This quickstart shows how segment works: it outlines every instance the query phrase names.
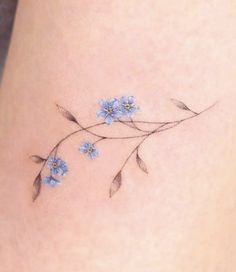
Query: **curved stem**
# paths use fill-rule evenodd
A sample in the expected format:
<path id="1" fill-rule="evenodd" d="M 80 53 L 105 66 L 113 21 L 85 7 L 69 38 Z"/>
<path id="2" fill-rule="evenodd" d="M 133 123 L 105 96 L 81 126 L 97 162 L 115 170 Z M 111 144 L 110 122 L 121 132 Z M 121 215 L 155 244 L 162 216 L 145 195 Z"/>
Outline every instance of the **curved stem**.
<path id="1" fill-rule="evenodd" d="M 95 144 L 104 140 L 108 138 L 101 138 L 97 140 L 92 143 Z"/>
<path id="2" fill-rule="evenodd" d="M 121 172 L 129 160 L 131 156 L 136 152 L 134 151 L 138 151 L 139 148 L 147 138 L 153 134 L 158 133 L 162 131 L 164 131 L 164 129 L 160 130 L 158 129 L 160 129 L 166 125 L 168 124 L 163 123 L 165 124 L 162 124 L 159 128 L 152 131 L 145 135 L 144 136 L 144 137 L 139 143 L 131 152 L 123 164 L 120 170 Z M 171 127 L 165 128 L 167 129 L 165 130 L 170 129 L 175 126 L 179 124 L 177 124 Z"/>
<path id="3" fill-rule="evenodd" d="M 101 139 L 105 138 L 105 136 L 101 135 L 100 135 L 89 130 L 89 128 L 90 128 L 100 125 L 105 124 L 105 122 L 104 122 L 97 124 L 94 125 L 89 127 L 86 127 L 82 126 L 76 119 L 76 123 L 81 129 L 81 131 L 86 131 L 88 133 Z"/>
<path id="4" fill-rule="evenodd" d="M 131 157 L 138 149 L 143 143 L 151 134 L 151 133 L 147 135 L 139 142 L 139 143 L 131 152 L 126 159 L 118 172 L 122 171 L 123 169 L 126 165 Z"/>
<path id="5" fill-rule="evenodd" d="M 81 128 L 81 129 L 74 131 L 68 134 L 64 137 L 58 142 L 53 147 L 50 151 L 43 164 L 41 168 L 40 173 L 42 172 L 46 163 L 51 155 L 54 151 L 55 149 L 57 152 L 58 147 L 66 140 L 77 133 L 85 130 L 84 128 Z M 102 123 L 97 123 L 97 124 L 86 127 L 86 131 L 88 129 L 99 126 L 105 124 L 105 122 L 100 122 Z"/>
<path id="6" fill-rule="evenodd" d="M 119 120 L 115 121 L 131 127 L 139 131 L 144 132 L 144 134 L 138 135 L 119 137 L 111 137 L 103 135 L 98 134 L 91 131 L 89 129 L 93 128 L 107 124 L 104 122 L 96 123 L 96 124 L 85 127 L 76 121 L 77 125 L 81 128 L 68 134 L 56 143 L 49 153 L 48 154 L 48 155 L 45 159 L 40 170 L 39 174 L 40 176 L 50 156 L 55 152 L 54 157 L 55 155 L 56 158 L 58 149 L 61 144 L 72 136 L 80 132 L 85 131 L 90 134 L 99 138 L 95 143 L 96 143 L 105 139 L 127 139 L 142 138 L 142 139 L 139 143 L 131 152 L 123 164 L 120 171 L 125 167 L 130 158 L 139 148 L 143 143 L 150 135 L 165 131 L 170 129 L 176 126 L 185 121 L 193 118 L 198 116 L 213 107 L 216 103 L 209 107 L 199 112 L 198 113 L 191 110 L 189 111 L 193 113 L 194 114 L 190 116 L 176 121 L 160 122 L 154 122 L 134 120 L 121 121 Z M 136 124 L 137 123 L 150 124 L 156 124 L 160 125 L 159 127 L 153 130 L 149 131 L 143 130 L 139 128 Z M 169 126 L 165 128 L 168 124 L 173 126 Z"/>
<path id="7" fill-rule="evenodd" d="M 126 159 L 119 171 L 122 171 L 123 169 L 126 165 L 130 158 L 135 152 L 136 150 L 137 152 L 139 148 L 147 138 L 153 134 L 162 132 L 173 128 L 181 123 L 185 121 L 193 118 L 201 114 L 209 109 L 215 105 L 215 104 L 198 113 L 191 111 L 191 112 L 195 114 L 191 116 L 183 119 L 181 119 L 177 121 L 167 122 L 163 122 L 161 126 L 147 134 L 142 136 L 144 137 L 140 142 L 131 152 Z M 169 125 L 171 124 L 173 125 L 165 128 L 165 126 Z M 131 122 L 133 122 L 132 119 Z"/>
<path id="8" fill-rule="evenodd" d="M 144 130 L 140 128 L 136 125 L 135 121 L 132 120 L 134 119 L 129 119 L 131 120 L 126 120 L 122 121 L 124 120 L 119 120 L 120 124 L 121 122 L 122 124 L 134 129 L 138 131 L 145 132 L 150 132 L 150 130 Z"/>
<path id="9" fill-rule="evenodd" d="M 199 112 L 198 113 L 190 110 L 188 110 L 194 114 L 190 116 L 179 120 L 162 122 L 156 122 L 142 121 L 138 120 L 136 121 L 132 119 L 132 120 L 123 121 L 119 120 L 115 120 L 114 122 L 118 122 L 125 125 L 129 125 L 127 124 L 130 123 L 136 125 L 136 123 L 151 124 L 156 124 L 163 125 L 174 124 L 178 122 L 182 122 L 193 118 L 205 112 L 214 106 L 218 102 L 214 103 L 214 104 Z M 85 131 L 92 135 L 96 136 L 100 138 L 117 139 L 128 139 L 142 137 L 146 135 L 139 135 L 124 137 L 107 137 L 107 136 L 95 133 L 89 130 L 90 128 L 94 128 L 94 127 L 106 124 L 105 122 L 100 123 L 92 125 L 92 126 L 85 127 L 80 124 L 77 121 L 77 124 L 81 127 L 81 131 Z M 139 129 L 136 127 L 135 127 L 138 130 L 144 132 L 148 133 L 151 131 L 147 131 Z M 134 128 L 134 127 L 130 126 L 130 127 Z M 78 133 L 80 131 L 79 129 Z"/>
<path id="10" fill-rule="evenodd" d="M 134 122 L 132 123 L 148 124 L 168 124 L 175 123 L 179 121 L 184 121 L 190 119 L 203 113 L 214 107 L 218 102 L 216 102 L 210 106 L 199 112 L 194 112 L 196 111 L 189 110 L 189 111 L 194 114 L 193 115 L 189 117 L 178 120 L 170 121 L 151 121 L 135 120 L 128 120 L 124 122 L 129 123 L 130 123 Z"/>
<path id="11" fill-rule="evenodd" d="M 162 125 L 158 128 L 150 132 L 140 135 L 129 136 L 119 137 L 109 137 L 95 133 L 94 133 L 89 129 L 93 128 L 106 124 L 105 122 L 97 123 L 96 124 L 85 127 L 84 128 L 81 124 L 77 123 L 80 127 L 80 129 L 72 132 L 67 135 L 60 140 L 52 149 L 47 157 L 45 162 L 44 163 L 40 172 L 42 172 L 46 162 L 55 149 L 59 147 L 63 142 L 72 136 L 80 132 L 85 131 L 93 135 L 98 137 L 102 140 L 103 139 L 127 139 L 142 138 L 149 135 L 149 133 L 151 134 L 162 131 L 167 130 L 185 121 L 200 115 L 201 114 L 206 111 L 213 107 L 216 104 L 214 104 L 209 107 L 205 109 L 200 112 L 193 115 L 189 117 L 181 119 L 177 121 L 165 122 L 155 122 L 155 124 L 160 124 Z M 150 124 L 150 123 L 154 124 L 154 122 L 138 121 L 131 120 L 125 122 L 144 123 Z M 158 131 L 158 129 L 165 126 L 170 124 L 173 124 L 173 126 L 167 128 L 162 130 Z"/>

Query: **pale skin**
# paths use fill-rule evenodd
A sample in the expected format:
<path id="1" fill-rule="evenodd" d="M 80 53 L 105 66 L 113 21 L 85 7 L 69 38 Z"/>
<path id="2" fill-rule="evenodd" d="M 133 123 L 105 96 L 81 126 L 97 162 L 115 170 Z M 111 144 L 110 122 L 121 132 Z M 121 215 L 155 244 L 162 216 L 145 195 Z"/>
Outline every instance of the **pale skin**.
<path id="1" fill-rule="evenodd" d="M 46 272 L 80 271 L 85 272 L 199 272 L 232 272 L 236 270 L 236 158 L 236 82 L 235 78 L 236 58 L 236 1 L 130 1 L 80 1 L 76 0 L 44 1 L 21 0 L 19 4 L 13 36 L 0 92 L 0 208 L 0 255 L 1 271 Z M 108 193 L 111 180 L 137 142 L 137 139 L 104 142 L 100 143 L 101 154 L 97 160 L 90 161 L 79 153 L 78 148 L 81 140 L 94 138 L 84 133 L 68 140 L 58 152 L 68 162 L 69 171 L 61 186 L 54 188 L 43 186 L 38 200 L 32 203 L 32 183 L 39 169 L 28 157 L 33 154 L 46 156 L 55 143 L 77 127 L 59 114 L 55 105 L 60 104 L 74 113 L 85 126 L 98 122 L 96 114 L 99 99 L 132 94 L 138 100 L 141 111 L 137 115 L 137 119 L 150 120 L 172 120 L 189 116 L 169 102 L 171 97 L 185 102 L 197 112 L 217 102 L 215 106 L 203 114 L 159 135 L 153 135 L 142 146 L 141 153 L 148 167 L 148 175 L 139 170 L 134 160 L 130 160 L 123 174 L 123 183 L 119 192 L 110 199 Z M 115 135 L 127 135 L 129 128 L 113 126 L 111 131 Z M 97 128 L 96 133 L 110 133 L 110 126 Z"/>

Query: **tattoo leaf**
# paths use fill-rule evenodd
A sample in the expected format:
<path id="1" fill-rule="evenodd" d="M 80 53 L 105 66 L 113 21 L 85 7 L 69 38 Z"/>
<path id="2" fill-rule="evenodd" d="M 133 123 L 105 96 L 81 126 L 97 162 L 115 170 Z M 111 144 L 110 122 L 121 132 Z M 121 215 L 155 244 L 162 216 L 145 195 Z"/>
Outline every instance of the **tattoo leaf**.
<path id="1" fill-rule="evenodd" d="M 30 157 L 33 162 L 37 163 L 41 163 L 45 161 L 46 159 L 43 158 L 37 155 L 33 155 Z"/>
<path id="2" fill-rule="evenodd" d="M 171 99 L 172 102 L 179 108 L 183 110 L 185 110 L 190 111 L 190 110 L 184 103 L 180 101 L 175 99 Z"/>
<path id="3" fill-rule="evenodd" d="M 148 174 L 148 171 L 145 163 L 140 157 L 137 151 L 136 156 L 136 161 L 140 169 L 147 174 Z"/>
<path id="4" fill-rule="evenodd" d="M 33 194 L 32 198 L 34 202 L 35 201 L 39 195 L 41 190 L 41 181 L 42 183 L 41 173 L 39 173 L 35 179 L 33 185 Z"/>
<path id="5" fill-rule="evenodd" d="M 59 111 L 62 115 L 64 117 L 70 121 L 74 122 L 78 124 L 78 122 L 74 116 L 67 110 L 61 106 L 57 104 L 58 105 L 56 105 Z"/>
<path id="6" fill-rule="evenodd" d="M 120 188 L 122 183 L 122 174 L 120 170 L 114 178 L 111 184 L 110 188 L 110 192 L 109 193 L 111 198 Z"/>

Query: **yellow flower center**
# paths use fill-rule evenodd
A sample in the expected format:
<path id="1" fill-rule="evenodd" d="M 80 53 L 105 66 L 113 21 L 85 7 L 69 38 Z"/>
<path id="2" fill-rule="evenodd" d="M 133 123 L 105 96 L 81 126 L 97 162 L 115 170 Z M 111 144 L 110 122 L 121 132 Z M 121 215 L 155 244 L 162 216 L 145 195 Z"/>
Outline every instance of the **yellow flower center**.
<path id="1" fill-rule="evenodd" d="M 125 109 L 127 109 L 127 110 L 131 109 L 131 104 L 127 103 L 125 105 Z"/>
<path id="2" fill-rule="evenodd" d="M 53 162 L 52 167 L 55 168 L 53 169 L 58 168 L 58 164 L 55 162 Z"/>
<path id="3" fill-rule="evenodd" d="M 113 113 L 113 108 L 109 107 L 107 110 L 107 111 L 109 114 Z"/>

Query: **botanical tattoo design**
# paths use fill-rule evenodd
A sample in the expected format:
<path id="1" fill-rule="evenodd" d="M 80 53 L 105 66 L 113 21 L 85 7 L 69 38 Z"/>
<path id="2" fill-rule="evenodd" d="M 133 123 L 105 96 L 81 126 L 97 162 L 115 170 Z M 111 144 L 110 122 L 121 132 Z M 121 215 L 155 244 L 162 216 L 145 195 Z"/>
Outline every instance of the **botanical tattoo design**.
<path id="1" fill-rule="evenodd" d="M 37 155 L 30 156 L 35 163 L 41 164 L 41 168 L 34 181 L 33 188 L 34 188 L 33 197 L 34 202 L 40 194 L 42 184 L 54 187 L 60 184 L 69 169 L 66 162 L 58 156 L 58 149 L 68 139 L 73 136 L 82 132 L 92 135 L 96 139 L 92 142 L 88 141 L 81 143 L 78 149 L 81 153 L 85 155 L 90 159 L 96 159 L 99 155 L 98 144 L 102 141 L 123 139 L 127 140 L 132 139 L 140 139 L 137 145 L 131 151 L 112 180 L 109 191 L 110 198 L 120 189 L 122 182 L 122 173 L 129 160 L 133 156 L 135 156 L 137 165 L 143 172 L 148 173 L 147 167 L 140 155 L 139 149 L 144 142 L 152 135 L 160 133 L 171 129 L 188 120 L 196 117 L 210 109 L 213 105 L 199 112 L 196 112 L 192 110 L 182 102 L 174 99 L 171 99 L 174 104 L 180 109 L 189 112 L 188 117 L 173 121 L 164 122 L 156 121 L 146 121 L 134 120 L 133 116 L 140 110 L 133 96 L 126 97 L 116 98 L 109 100 L 100 100 L 100 108 L 97 113 L 97 117 L 104 120 L 89 126 L 83 126 L 74 115 L 60 105 L 57 105 L 59 112 L 68 120 L 76 124 L 78 128 L 61 139 L 56 143 L 46 157 L 42 157 Z M 135 134 L 130 136 L 122 136 L 118 137 L 102 135 L 102 134 L 94 132 L 93 128 L 106 125 L 111 125 L 117 122 L 135 131 Z M 144 128 L 144 126 L 149 128 Z"/>

